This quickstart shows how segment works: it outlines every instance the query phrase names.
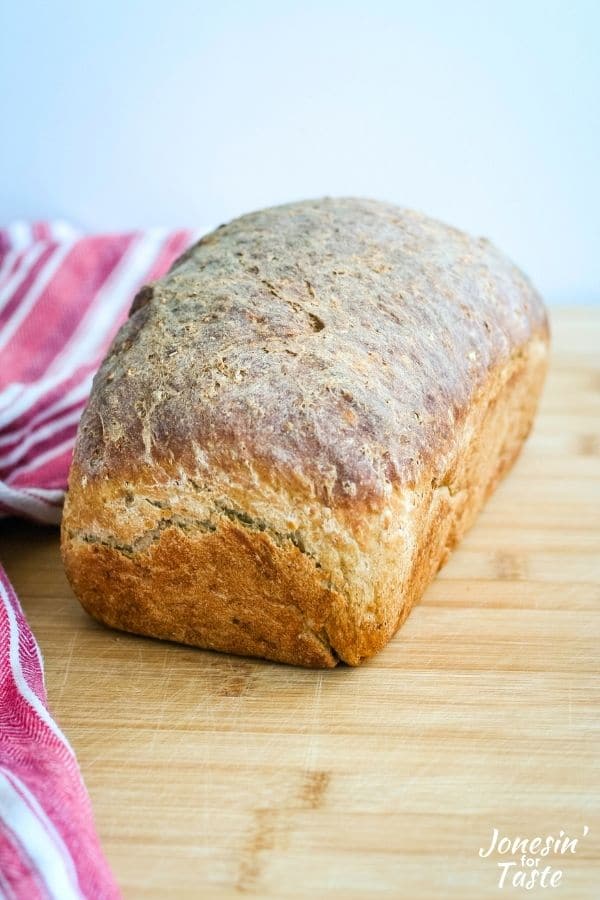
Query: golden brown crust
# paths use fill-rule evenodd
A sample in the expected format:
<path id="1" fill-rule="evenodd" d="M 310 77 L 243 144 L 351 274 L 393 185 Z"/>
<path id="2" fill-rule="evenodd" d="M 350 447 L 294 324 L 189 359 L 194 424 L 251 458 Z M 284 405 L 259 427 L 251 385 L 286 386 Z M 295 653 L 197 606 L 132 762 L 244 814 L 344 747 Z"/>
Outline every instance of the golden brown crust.
<path id="1" fill-rule="evenodd" d="M 134 467 L 180 465 L 199 482 L 210 483 L 215 469 L 243 475 L 249 464 L 268 474 L 268 478 L 334 507 L 381 506 L 393 485 L 418 484 L 425 470 L 441 478 L 445 457 L 474 395 L 511 353 L 547 328 L 543 304 L 525 277 L 491 245 L 413 212 L 368 200 L 331 199 L 294 204 L 247 215 L 222 227 L 189 250 L 162 280 L 143 289 L 99 372 L 81 426 L 75 457 L 79 469 L 90 477 L 113 477 Z"/>
<path id="2" fill-rule="evenodd" d="M 100 371 L 80 430 L 63 522 L 63 557 L 73 588 L 90 614 L 115 627 L 192 644 L 310 666 L 358 665 L 386 644 L 517 454 L 531 425 L 546 369 L 547 325 L 542 303 L 521 274 L 489 246 L 410 212 L 369 201 L 319 201 L 252 214 L 214 233 L 186 254 L 163 281 L 137 295 L 133 313 Z"/>

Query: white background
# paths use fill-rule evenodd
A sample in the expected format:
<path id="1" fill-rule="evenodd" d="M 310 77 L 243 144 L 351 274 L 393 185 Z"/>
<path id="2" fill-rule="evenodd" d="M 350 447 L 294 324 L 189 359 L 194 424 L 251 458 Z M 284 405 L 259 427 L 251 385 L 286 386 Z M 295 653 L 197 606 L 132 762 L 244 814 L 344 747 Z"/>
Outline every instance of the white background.
<path id="1" fill-rule="evenodd" d="M 212 226 L 252 208 L 329 193 L 372 196 L 419 209 L 495 241 L 527 270 L 550 303 L 599 302 L 600 298 L 600 0 L 547 0 L 367 2 L 254 2 L 171 0 L 30 3 L 4 2 L 0 13 L 1 219 L 63 217 L 91 231 L 151 225 Z"/>

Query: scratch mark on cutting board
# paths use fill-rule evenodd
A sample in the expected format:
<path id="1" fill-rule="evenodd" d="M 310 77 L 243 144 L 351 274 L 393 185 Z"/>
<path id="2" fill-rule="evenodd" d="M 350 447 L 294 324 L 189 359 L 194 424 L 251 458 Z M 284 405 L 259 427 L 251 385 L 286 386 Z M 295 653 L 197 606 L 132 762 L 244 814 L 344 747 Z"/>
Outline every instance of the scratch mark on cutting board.
<path id="1" fill-rule="evenodd" d="M 61 701 L 68 678 L 74 651 L 74 647 L 77 640 L 77 632 L 75 632 L 72 637 L 68 649 L 68 653 L 64 671 L 63 681 L 60 687 L 58 695 L 55 702 L 58 706 Z"/>
<path id="2" fill-rule="evenodd" d="M 323 673 L 319 671 L 316 675 L 315 686 L 309 729 L 309 736 L 307 749 L 305 759 L 304 769 L 309 772 L 315 768 L 318 752 L 320 740 L 320 736 L 317 729 L 320 721 L 321 701 L 323 681 Z"/>
<path id="3" fill-rule="evenodd" d="M 160 701 L 156 709 L 156 718 L 152 735 L 149 745 L 149 751 L 150 755 L 154 754 L 158 734 L 162 731 L 167 713 L 170 709 L 171 705 L 169 702 L 169 687 L 172 673 L 172 669 L 169 669 L 163 682 L 162 687 Z"/>

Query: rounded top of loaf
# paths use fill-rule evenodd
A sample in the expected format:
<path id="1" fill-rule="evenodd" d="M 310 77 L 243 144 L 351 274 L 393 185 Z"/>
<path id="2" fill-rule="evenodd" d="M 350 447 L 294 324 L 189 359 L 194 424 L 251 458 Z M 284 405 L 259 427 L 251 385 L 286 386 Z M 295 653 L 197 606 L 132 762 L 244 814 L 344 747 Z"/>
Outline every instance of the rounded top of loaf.
<path id="1" fill-rule="evenodd" d="M 328 198 L 285 205 L 242 216 L 203 238 L 179 258 L 165 277 L 140 291 L 97 376 L 81 423 L 74 463 L 85 478 L 134 478 L 153 469 L 180 472 L 207 485 L 215 471 L 252 481 L 287 484 L 329 505 L 379 504 L 396 485 L 413 485 L 444 471 L 461 420 L 494 371 L 498 371 L 534 337 L 547 338 L 545 307 L 525 276 L 485 239 L 472 237 L 418 213 L 372 200 Z"/>

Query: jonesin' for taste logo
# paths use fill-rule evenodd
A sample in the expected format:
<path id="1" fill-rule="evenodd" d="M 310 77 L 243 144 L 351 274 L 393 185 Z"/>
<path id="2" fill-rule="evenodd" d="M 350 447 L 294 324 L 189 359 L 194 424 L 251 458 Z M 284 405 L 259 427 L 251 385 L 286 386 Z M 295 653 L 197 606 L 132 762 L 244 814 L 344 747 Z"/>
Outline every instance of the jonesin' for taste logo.
<path id="1" fill-rule="evenodd" d="M 562 857 L 568 854 L 576 854 L 580 837 L 571 837 L 562 830 L 557 835 L 535 836 L 531 838 L 521 837 L 512 838 L 501 834 L 497 828 L 493 828 L 489 845 L 479 849 L 479 857 L 484 858 L 495 856 L 503 857 L 497 863 L 499 870 L 498 888 L 502 889 L 511 887 L 531 890 L 538 886 L 542 888 L 554 888 L 560 886 L 563 876 L 563 871 L 558 864 L 562 863 Z M 588 826 L 584 826 L 582 837 L 586 837 L 589 832 Z"/>

